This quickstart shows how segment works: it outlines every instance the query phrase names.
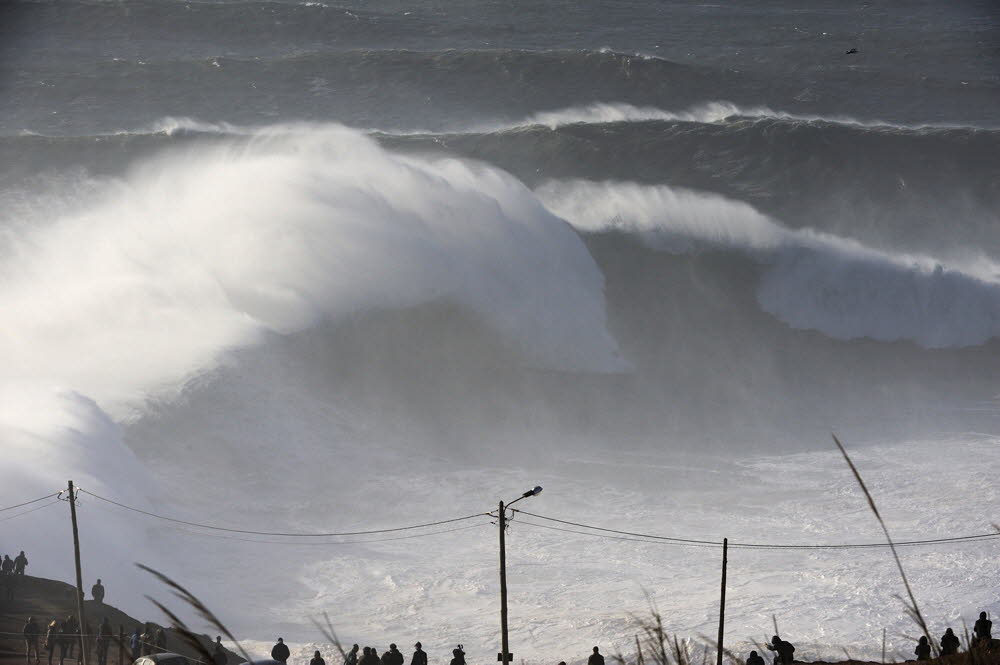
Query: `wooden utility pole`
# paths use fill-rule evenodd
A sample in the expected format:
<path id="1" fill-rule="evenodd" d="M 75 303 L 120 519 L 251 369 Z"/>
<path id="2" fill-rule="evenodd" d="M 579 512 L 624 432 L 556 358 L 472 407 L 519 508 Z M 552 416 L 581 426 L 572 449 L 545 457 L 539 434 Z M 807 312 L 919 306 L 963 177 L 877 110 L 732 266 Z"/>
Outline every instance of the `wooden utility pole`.
<path id="1" fill-rule="evenodd" d="M 77 609 L 79 629 L 80 663 L 84 665 L 88 664 L 86 641 L 83 634 L 86 626 L 83 600 L 84 596 L 82 578 L 80 548 L 77 519 L 75 504 L 76 496 L 73 481 L 69 480 L 68 488 L 74 548 L 77 596 Z"/>
<path id="2" fill-rule="evenodd" d="M 717 665 L 722 665 L 723 661 L 724 639 L 725 608 L 726 592 L 727 564 L 728 539 L 724 538 L 723 545 L 723 554 L 721 584 L 720 614 L 717 646 Z"/>
<path id="3" fill-rule="evenodd" d="M 506 573 L 505 532 L 506 528 L 505 511 L 504 501 L 500 501 L 499 506 L 499 538 L 500 560 L 500 582 L 501 604 L 501 633 L 502 631 L 501 658 L 502 665 L 508 665 L 509 659 L 507 594 Z"/>

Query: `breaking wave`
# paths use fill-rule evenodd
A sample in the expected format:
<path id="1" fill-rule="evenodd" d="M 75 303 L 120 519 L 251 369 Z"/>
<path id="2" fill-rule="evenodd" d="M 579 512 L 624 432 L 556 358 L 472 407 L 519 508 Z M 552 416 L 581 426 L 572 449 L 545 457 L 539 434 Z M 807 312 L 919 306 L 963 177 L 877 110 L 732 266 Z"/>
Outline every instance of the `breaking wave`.
<path id="1" fill-rule="evenodd" d="M 630 183 L 551 182 L 537 191 L 548 207 L 580 229 L 591 232 L 615 229 L 638 234 L 649 247 L 677 253 L 713 248 L 744 253 L 767 266 L 758 288 L 758 300 L 764 309 L 792 327 L 815 330 L 838 339 L 870 338 L 881 341 L 910 340 L 928 348 L 976 346 L 1000 335 L 1000 281 L 947 266 L 929 256 L 897 255 L 871 249 L 851 240 L 807 229 L 793 230 L 783 227 L 748 205 L 717 196 L 660 186 L 642 186 Z M 986 273 L 1000 275 L 1000 266 L 992 264 Z"/>

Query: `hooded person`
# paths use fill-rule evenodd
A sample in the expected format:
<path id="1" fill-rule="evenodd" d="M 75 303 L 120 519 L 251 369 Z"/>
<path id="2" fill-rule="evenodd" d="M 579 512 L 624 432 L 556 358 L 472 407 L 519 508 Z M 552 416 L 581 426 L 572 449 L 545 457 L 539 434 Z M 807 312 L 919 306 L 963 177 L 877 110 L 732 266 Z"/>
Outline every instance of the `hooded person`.
<path id="1" fill-rule="evenodd" d="M 918 661 L 925 661 L 930 659 L 931 655 L 931 649 L 926 636 L 921 636 L 916 647 L 914 652 Z"/>
<path id="2" fill-rule="evenodd" d="M 588 665 L 605 665 L 605 660 L 603 656 L 599 652 L 599 648 L 594 645 L 592 653 L 588 659 Z"/>
<path id="3" fill-rule="evenodd" d="M 749 656 L 746 660 L 746 665 L 766 665 L 764 658 L 758 654 L 756 650 L 752 650 Z"/>
<path id="4" fill-rule="evenodd" d="M 952 629 L 948 628 L 942 637 L 940 642 L 941 646 L 941 656 L 947 656 L 956 654 L 960 645 L 960 639 L 954 634 Z"/>
<path id="5" fill-rule="evenodd" d="M 410 665 L 427 665 L 427 654 L 422 650 L 422 646 L 420 642 L 416 642 L 414 646 L 415 651 L 412 656 Z"/>
<path id="6" fill-rule="evenodd" d="M 14 569 L 14 563 L 9 555 L 4 555 L 4 560 L 0 566 L 0 570 L 4 575 L 8 575 L 13 573 Z"/>
<path id="7" fill-rule="evenodd" d="M 466 665 L 465 656 L 462 645 L 458 645 L 458 647 L 453 650 L 453 658 L 450 662 L 450 665 Z"/>
<path id="8" fill-rule="evenodd" d="M 319 650 L 315 650 L 313 657 L 310 661 L 310 665 L 326 665 L 325 660 L 323 659 Z"/>
<path id="9" fill-rule="evenodd" d="M 24 551 L 20 551 L 19 555 L 14 559 L 14 573 L 17 575 L 25 575 L 25 568 L 28 564 L 28 560 L 25 555 Z"/>
<path id="10" fill-rule="evenodd" d="M 274 646 L 271 651 L 271 658 L 282 663 L 286 663 L 290 655 L 289 647 L 283 643 L 283 638 L 279 637 L 276 644 Z"/>

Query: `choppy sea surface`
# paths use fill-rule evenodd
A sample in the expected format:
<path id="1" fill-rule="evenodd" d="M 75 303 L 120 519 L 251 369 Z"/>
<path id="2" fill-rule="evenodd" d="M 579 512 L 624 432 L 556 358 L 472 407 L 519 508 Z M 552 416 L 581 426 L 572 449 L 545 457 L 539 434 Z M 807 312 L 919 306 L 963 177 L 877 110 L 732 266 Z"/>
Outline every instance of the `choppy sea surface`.
<path id="1" fill-rule="evenodd" d="M 1000 504 L 995 480 L 1000 458 L 1000 15 L 992 2 L 490 2 L 84 1 L 11 1 L 0 7 L 0 420 L 5 506 L 79 483 L 85 577 L 103 577 L 115 604 L 153 618 L 144 593 L 163 593 L 130 562 L 152 563 L 192 587 L 260 652 L 280 633 L 307 658 L 320 638 L 309 618 L 327 611 L 343 640 L 380 647 L 421 640 L 437 663 L 463 642 L 472 662 L 490 662 L 499 648 L 496 527 L 488 517 L 406 533 L 311 539 L 209 531 L 129 512 L 97 497 L 192 522 L 263 532 L 363 532 L 486 512 L 539 483 L 546 491 L 518 505 L 542 515 L 629 532 L 762 544 L 871 543 L 882 535 L 829 435 L 843 438 L 898 540 L 921 540 L 992 532 Z M 518 514 L 508 532 L 512 651 L 527 660 L 580 660 L 598 643 L 606 654 L 632 651 L 635 619 L 654 604 L 680 635 L 716 635 L 719 549 L 636 541 Z M 801 657 L 879 656 L 885 627 L 891 655 L 910 656 L 916 628 L 905 618 L 895 566 L 885 549 L 730 551 L 726 640 L 739 650 L 772 634 L 772 614 Z M 935 633 L 997 609 L 996 539 L 903 549 L 914 590 Z M 55 507 L 11 516 L 2 529 L 8 549 L 29 551 L 32 574 L 70 579 L 64 512 Z"/>

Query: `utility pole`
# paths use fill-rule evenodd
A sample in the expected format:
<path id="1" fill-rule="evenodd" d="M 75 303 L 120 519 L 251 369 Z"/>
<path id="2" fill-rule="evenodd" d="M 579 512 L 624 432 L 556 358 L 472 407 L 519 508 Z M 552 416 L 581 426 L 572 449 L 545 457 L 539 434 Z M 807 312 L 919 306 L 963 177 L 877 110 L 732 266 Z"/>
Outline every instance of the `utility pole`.
<path id="1" fill-rule="evenodd" d="M 505 532 L 506 528 L 505 509 L 504 501 L 500 501 L 499 506 L 499 538 L 500 560 L 500 582 L 501 604 L 501 632 L 502 630 L 501 659 L 502 665 L 508 665 L 509 659 L 507 594 L 506 573 Z"/>
<path id="2" fill-rule="evenodd" d="M 505 544 L 506 518 L 505 511 L 518 501 L 540 494 L 543 488 L 539 485 L 527 491 L 517 498 L 505 505 L 503 501 L 499 502 L 498 518 L 499 532 L 500 567 L 501 605 L 501 626 L 502 640 L 501 645 L 502 651 L 498 656 L 498 660 L 504 665 L 508 665 L 512 659 L 509 651 L 508 632 L 508 618 L 506 572 L 506 555 Z"/>
<path id="3" fill-rule="evenodd" d="M 81 665 L 87 665 L 88 661 L 86 647 L 86 641 L 83 634 L 86 624 L 83 601 L 84 597 L 81 566 L 80 548 L 77 519 L 75 504 L 76 496 L 73 483 L 71 479 L 68 483 L 68 489 L 73 536 L 77 594 L 77 611 L 79 622 L 79 633 L 80 661 Z"/>
<path id="4" fill-rule="evenodd" d="M 722 665 L 723 661 L 724 639 L 725 607 L 727 570 L 727 561 L 728 539 L 724 537 L 723 546 L 723 554 L 721 584 L 720 614 L 717 647 L 717 665 Z"/>

